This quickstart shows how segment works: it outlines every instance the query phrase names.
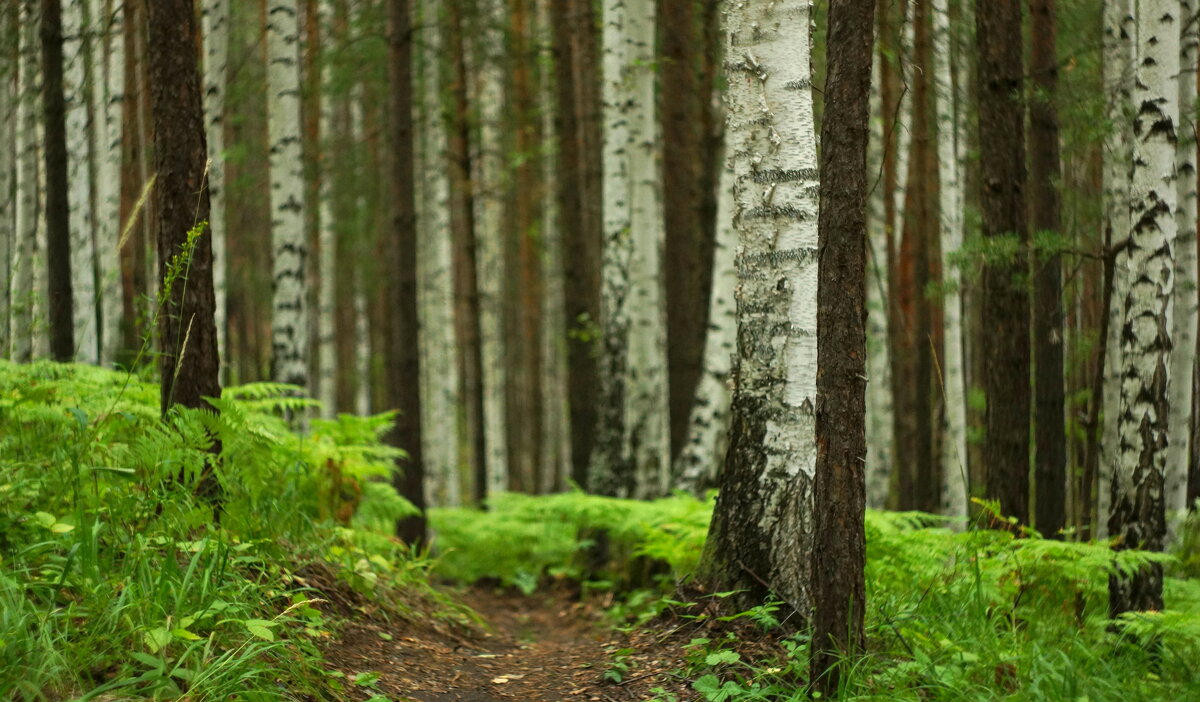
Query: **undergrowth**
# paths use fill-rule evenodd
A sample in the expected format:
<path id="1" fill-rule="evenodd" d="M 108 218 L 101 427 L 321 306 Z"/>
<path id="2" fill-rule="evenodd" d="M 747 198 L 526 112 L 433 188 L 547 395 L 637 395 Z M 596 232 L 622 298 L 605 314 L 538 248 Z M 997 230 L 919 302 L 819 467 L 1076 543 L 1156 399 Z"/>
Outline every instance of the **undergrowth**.
<path id="1" fill-rule="evenodd" d="M 377 477 L 388 475 L 397 452 L 379 441 L 391 421 L 390 415 L 314 420 L 304 436 L 293 432 L 282 415 L 314 405 L 286 385 L 256 384 L 227 389 L 214 404 L 221 413 L 175 408 L 165 420 L 159 419 L 159 387 L 129 375 L 81 365 L 43 363 L 16 365 L 0 361 L 0 700 L 186 698 L 192 700 L 329 698 L 338 696 L 339 680 L 322 666 L 318 643 L 330 635 L 332 604 L 325 601 L 330 589 L 386 604 L 403 616 L 404 602 L 437 601 L 427 582 L 427 563 L 388 537 L 395 519 L 414 509 Z M 195 496 L 210 466 L 223 495 L 218 525 L 213 503 Z M 209 451 L 215 436 L 222 442 L 219 457 Z"/>
<path id="2" fill-rule="evenodd" d="M 867 700 L 1131 700 L 1200 699 L 1200 582 L 1185 577 L 1167 577 L 1165 611 L 1131 614 L 1114 623 L 1107 614 L 1108 576 L 1120 570 L 1131 571 L 1157 559 L 1178 576 L 1195 560 L 1134 551 L 1113 552 L 1107 543 L 1076 543 L 1015 536 L 1006 530 L 950 529 L 942 518 L 921 513 L 867 512 L 868 653 L 845 678 L 840 698 Z M 573 493 L 545 497 L 503 495 L 489 502 L 489 510 L 445 509 L 432 512 L 439 575 L 455 579 L 495 581 L 527 591 L 564 579 L 578 582 L 586 594 L 600 590 L 616 593 L 609 613 L 630 626 L 652 624 L 676 633 L 670 645 L 685 652 L 678 675 L 687 677 L 700 700 L 807 700 L 808 638 L 780 625 L 773 602 L 739 613 L 711 605 L 732 593 L 712 593 L 697 599 L 695 587 L 678 587 L 695 572 L 713 503 L 681 495 L 645 504 Z M 625 656 L 613 659 L 605 675 L 615 681 L 635 673 Z M 680 591 L 694 593 L 690 601 L 680 601 Z"/>

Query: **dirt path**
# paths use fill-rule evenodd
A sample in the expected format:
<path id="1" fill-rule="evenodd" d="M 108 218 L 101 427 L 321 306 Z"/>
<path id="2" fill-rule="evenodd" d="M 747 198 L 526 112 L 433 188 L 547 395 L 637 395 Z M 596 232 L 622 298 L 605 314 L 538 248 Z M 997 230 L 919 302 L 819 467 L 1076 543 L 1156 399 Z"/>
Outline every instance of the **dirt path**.
<path id="1" fill-rule="evenodd" d="M 373 694 L 384 694 L 394 700 L 486 702 L 495 700 L 615 702 L 654 699 L 656 687 L 668 690 L 679 700 L 689 700 L 695 693 L 673 672 L 681 665 L 670 647 L 655 646 L 649 634 L 631 639 L 596 625 L 588 609 L 563 598 L 545 595 L 524 596 L 479 590 L 467 593 L 464 600 L 488 622 L 490 631 L 462 637 L 434 628 L 399 627 L 392 630 L 377 622 L 359 622 L 344 630 L 342 641 L 328 650 L 329 660 L 352 679 L 355 674 L 371 672 L 380 674 L 373 688 L 360 687 L 358 699 L 367 699 Z M 603 678 L 615 659 L 613 653 L 630 648 L 635 651 L 620 658 L 628 667 L 619 683 Z"/>

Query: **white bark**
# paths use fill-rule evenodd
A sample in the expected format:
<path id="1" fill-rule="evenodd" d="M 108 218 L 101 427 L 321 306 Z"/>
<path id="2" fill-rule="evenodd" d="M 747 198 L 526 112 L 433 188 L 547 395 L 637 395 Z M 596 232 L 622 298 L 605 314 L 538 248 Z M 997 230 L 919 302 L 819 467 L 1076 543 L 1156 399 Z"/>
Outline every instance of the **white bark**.
<path id="1" fill-rule="evenodd" d="M 703 358 L 703 371 L 697 386 L 689 419 L 687 438 L 675 461 L 673 487 L 702 497 L 705 490 L 715 486 L 728 443 L 729 412 L 731 400 L 730 379 L 736 346 L 737 324 L 734 298 L 737 285 L 737 270 L 735 264 L 736 234 L 733 224 L 733 172 L 723 166 L 719 180 L 711 294 Z"/>
<path id="2" fill-rule="evenodd" d="M 19 96 L 17 78 L 17 65 L 6 44 L 4 56 L 0 60 L 0 358 L 11 359 L 11 326 L 12 264 L 16 241 L 15 194 L 14 184 L 16 169 L 16 158 L 15 119 Z M 0 7 L 0 30 L 6 34 L 5 43 L 11 40 L 17 29 L 16 3 L 8 3 Z"/>
<path id="3" fill-rule="evenodd" d="M 558 142 L 555 126 L 555 87 L 551 69 L 553 56 L 548 55 L 538 63 L 541 70 L 540 92 L 542 123 L 542 181 L 546 186 L 542 200 L 542 276 L 544 293 L 541 336 L 543 430 L 540 462 L 542 483 L 539 487 L 540 494 L 549 494 L 565 483 L 564 476 L 570 475 L 571 457 L 569 407 L 567 391 L 567 346 L 562 235 L 559 222 L 558 200 L 550 186 L 558 180 L 559 155 L 555 146 Z M 552 44 L 552 29 L 549 16 L 549 3 L 557 0 L 540 0 L 537 5 L 538 43 L 547 50 Z"/>
<path id="4" fill-rule="evenodd" d="M 269 0 L 267 12 L 267 109 L 271 183 L 270 197 L 274 287 L 272 309 L 273 374 L 275 380 L 307 388 L 309 341 L 305 285 L 306 232 L 305 225 L 305 185 L 302 148 L 299 35 L 297 0 Z"/>
<path id="5" fill-rule="evenodd" d="M 424 193 L 418 217 L 418 297 L 423 380 L 422 437 L 429 504 L 438 506 L 457 505 L 459 445 L 459 393 L 457 349 L 454 319 L 454 294 L 449 209 L 449 188 L 447 154 L 448 136 L 441 104 L 442 83 L 439 63 L 445 45 L 440 0 L 421 0 L 420 33 L 417 43 L 421 76 L 419 133 L 422 149 L 418 180 L 422 181 Z"/>
<path id="6" fill-rule="evenodd" d="M 124 86 L 124 4 L 118 0 L 89 0 L 91 72 L 92 79 L 91 98 L 95 155 L 94 162 L 96 279 L 100 321 L 99 334 L 99 364 L 106 366 L 113 365 L 120 343 L 120 323 L 123 309 L 118 244 L 120 232 L 121 167 L 123 150 L 122 113 Z"/>
<path id="7" fill-rule="evenodd" d="M 873 64 L 868 161 L 868 182 L 873 184 L 869 195 L 867 215 L 869 243 L 867 294 L 867 331 L 868 377 L 866 438 L 867 442 L 867 505 L 876 509 L 885 509 L 888 500 L 893 457 L 894 424 L 889 353 L 889 302 L 887 293 L 889 277 L 887 250 L 890 223 L 885 221 L 887 192 L 882 183 L 882 169 L 887 143 L 887 133 L 891 123 L 890 115 L 885 114 L 881 98 L 882 64 L 880 54 L 876 50 Z"/>
<path id="8" fill-rule="evenodd" d="M 942 274 L 945 292 L 943 325 L 944 335 L 944 356 L 941 367 L 946 426 L 943 433 L 941 506 L 944 514 L 956 517 L 967 517 L 967 481 L 965 357 L 963 348 L 962 301 L 960 293 L 961 273 L 951 259 L 963 245 L 963 214 L 960 208 L 962 184 L 959 169 L 954 86 L 952 76 L 952 63 L 955 58 L 951 49 L 949 8 L 947 0 L 933 0 L 933 33 L 934 80 L 937 108 L 940 203 Z"/>
<path id="9" fill-rule="evenodd" d="M 1104 170 L 1104 192 L 1106 216 L 1111 234 L 1110 248 L 1120 249 L 1128 238 L 1131 224 L 1128 168 L 1132 158 L 1129 112 L 1132 98 L 1130 91 L 1133 81 L 1134 54 L 1132 41 L 1135 31 L 1131 0 L 1104 0 L 1104 70 L 1106 93 L 1109 97 L 1108 116 L 1113 128 L 1105 154 L 1108 158 Z M 1117 463 L 1119 450 L 1118 423 L 1123 352 L 1120 336 L 1124 314 L 1124 299 L 1121 291 L 1128 289 L 1127 271 L 1128 255 L 1123 251 L 1117 256 L 1114 268 L 1113 294 L 1109 302 L 1109 324 L 1106 345 L 1103 392 L 1103 420 L 1101 465 L 1098 478 L 1098 537 L 1107 536 L 1107 516 L 1110 512 L 1112 467 Z"/>
<path id="10" fill-rule="evenodd" d="M 87 27 L 84 0 L 67 0 L 62 5 L 64 71 L 63 86 L 66 113 L 66 134 L 68 161 L 68 200 L 70 204 L 69 226 L 75 351 L 74 360 L 95 365 L 99 360 L 97 318 L 96 249 L 94 235 L 94 216 L 91 194 L 91 166 L 93 154 L 87 93 L 88 88 L 86 64 L 89 44 L 85 34 Z"/>
<path id="11" fill-rule="evenodd" d="M 336 247 L 333 207 L 333 156 L 335 152 L 332 129 L 333 103 L 331 87 L 331 59 L 326 53 L 336 44 L 332 30 L 333 8 L 332 0 L 321 0 L 318 9 L 322 50 L 318 126 L 318 153 L 317 162 L 319 170 L 318 213 L 318 234 L 319 263 L 317 311 L 317 347 L 318 365 L 316 397 L 321 403 L 322 417 L 331 418 L 336 415 L 336 367 L 335 288 L 337 270 Z"/>
<path id="12" fill-rule="evenodd" d="M 899 100 L 895 117 L 895 144 L 896 182 L 892 196 L 894 205 L 891 235 L 894 241 L 899 242 L 902 236 L 905 217 L 905 205 L 912 136 L 911 130 L 912 110 L 911 83 L 914 73 L 918 69 L 912 62 L 915 38 L 915 25 L 913 21 L 913 2 L 909 2 L 905 7 L 901 37 L 901 46 L 896 58 L 899 67 L 901 82 Z"/>
<path id="13" fill-rule="evenodd" d="M 481 8 L 475 62 L 478 73 L 477 103 L 479 112 L 479 144 L 476 158 L 475 231 L 479 289 L 485 449 L 486 493 L 490 495 L 508 490 L 507 432 L 506 408 L 507 377 L 505 364 L 503 238 L 504 204 L 504 156 L 500 130 L 504 100 L 504 71 L 500 56 L 503 46 L 504 4 L 499 0 L 488 0 Z"/>
<path id="14" fill-rule="evenodd" d="M 1168 456 L 1168 426 L 1172 385 L 1170 356 L 1174 300 L 1177 191 L 1175 173 L 1176 127 L 1179 123 L 1180 0 L 1139 0 L 1136 47 L 1138 52 L 1133 92 L 1133 142 L 1130 184 L 1130 211 L 1132 223 L 1129 238 L 1125 286 L 1119 290 L 1125 301 L 1121 330 L 1122 360 L 1118 426 L 1119 452 L 1114 466 L 1110 529 L 1116 526 L 1125 546 L 1161 550 L 1165 536 L 1164 485 Z"/>
<path id="15" fill-rule="evenodd" d="M 38 0 L 22 0 L 19 10 L 20 18 L 18 80 L 18 100 L 16 118 L 16 191 L 15 214 L 16 240 L 12 275 L 14 294 L 12 298 L 12 359 L 19 362 L 27 362 L 33 359 L 35 309 L 41 297 L 35 271 L 40 258 L 39 249 L 39 160 L 38 110 L 40 87 L 39 37 L 40 15 Z"/>
<path id="16" fill-rule="evenodd" d="M 225 99 L 230 23 L 230 0 L 204 0 L 202 8 L 202 26 L 204 50 L 204 107 L 208 157 L 208 185 L 210 197 L 209 231 L 212 238 L 213 266 L 213 281 L 215 300 L 214 320 L 217 332 L 218 350 L 221 360 L 222 380 L 226 378 L 229 365 L 227 334 L 227 262 L 226 246 L 227 234 L 225 184 L 225 142 L 224 125 Z"/>
<path id="17" fill-rule="evenodd" d="M 661 196 L 660 145 L 654 82 L 655 0 L 606 0 L 603 7 L 603 213 L 605 237 L 602 264 L 601 326 L 603 335 L 601 420 L 590 472 L 593 490 L 601 493 L 643 498 L 663 494 L 669 481 L 669 423 L 666 368 L 665 309 L 661 268 L 664 228 Z"/>
<path id="18" fill-rule="evenodd" d="M 371 413 L 370 371 L 371 351 L 368 310 L 363 282 L 360 275 L 355 281 L 355 289 L 353 302 L 354 314 L 355 361 L 357 382 L 355 392 L 355 413 L 361 416 L 365 416 Z"/>
<path id="19" fill-rule="evenodd" d="M 1197 291 L 1197 231 L 1196 127 L 1195 120 L 1197 63 L 1199 35 L 1193 18 L 1198 4 L 1196 0 L 1181 0 L 1180 70 L 1177 79 L 1180 117 L 1177 130 L 1177 224 L 1175 300 L 1172 329 L 1170 417 L 1168 423 L 1170 440 L 1166 479 L 1166 505 L 1171 533 L 1187 507 L 1187 488 L 1192 418 L 1192 377 L 1196 345 L 1198 304 Z"/>

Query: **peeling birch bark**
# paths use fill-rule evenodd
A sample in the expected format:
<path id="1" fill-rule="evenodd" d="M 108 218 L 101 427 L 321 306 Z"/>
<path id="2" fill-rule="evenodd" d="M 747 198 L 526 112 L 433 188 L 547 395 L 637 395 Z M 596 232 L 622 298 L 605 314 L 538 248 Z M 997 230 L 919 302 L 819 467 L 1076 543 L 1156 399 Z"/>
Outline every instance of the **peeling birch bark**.
<path id="1" fill-rule="evenodd" d="M 272 310 L 273 377 L 277 381 L 308 388 L 309 335 L 307 326 L 305 265 L 307 252 L 304 215 L 305 203 L 300 104 L 299 20 L 296 0 L 269 0 L 267 15 L 267 112 L 271 183 L 270 198 L 274 288 Z"/>
<path id="2" fill-rule="evenodd" d="M 222 379 L 227 377 L 230 357 L 227 339 L 227 260 L 226 247 L 227 235 L 225 185 L 225 124 L 224 113 L 230 24 L 230 0 L 204 0 L 202 8 L 202 24 L 204 56 L 204 105 L 207 146 L 209 155 L 208 176 L 210 203 L 209 231 L 212 237 L 213 261 L 213 282 L 215 297 L 215 320 Z"/>
<path id="3" fill-rule="evenodd" d="M 1132 158 L 1130 172 L 1130 230 L 1127 250 L 1125 286 L 1116 290 L 1125 300 L 1120 332 L 1122 355 L 1118 425 L 1119 453 L 1114 466 L 1109 530 L 1117 539 L 1116 548 L 1163 549 L 1166 532 L 1164 486 L 1169 448 L 1169 423 L 1172 379 L 1170 357 L 1174 303 L 1177 190 L 1175 167 L 1179 118 L 1180 0 L 1140 0 L 1137 21 L 1137 59 L 1133 85 Z M 1129 576 L 1110 576 L 1110 615 L 1132 610 L 1158 610 L 1162 608 L 1162 565 L 1157 563 Z"/>
<path id="4" fill-rule="evenodd" d="M 732 224 L 738 233 L 738 344 L 729 449 L 721 481 L 721 489 L 700 570 L 703 580 L 721 589 L 746 589 L 745 599 L 760 601 L 768 588 L 806 619 L 811 609 L 810 573 L 812 504 L 811 489 L 815 468 L 816 316 L 818 175 L 811 89 L 810 44 L 811 3 L 804 1 L 743 0 L 731 3 L 727 14 L 728 42 L 726 54 L 728 159 L 734 173 Z"/>

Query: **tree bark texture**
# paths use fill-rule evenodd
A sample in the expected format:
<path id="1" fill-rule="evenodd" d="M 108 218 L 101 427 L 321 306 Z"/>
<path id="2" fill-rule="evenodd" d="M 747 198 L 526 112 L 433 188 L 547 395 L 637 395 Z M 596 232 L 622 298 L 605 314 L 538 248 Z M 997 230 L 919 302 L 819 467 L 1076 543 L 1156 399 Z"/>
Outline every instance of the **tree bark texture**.
<path id="1" fill-rule="evenodd" d="M 209 219 L 210 211 L 205 165 L 208 157 L 201 97 L 201 81 L 195 48 L 198 31 L 192 0 L 156 0 L 147 4 L 150 99 L 154 133 L 158 227 L 158 272 L 166 293 L 158 317 L 162 413 L 175 404 L 193 408 L 207 406 L 204 397 L 220 397 L 219 364 L 214 314 L 212 239 L 206 228 L 195 241 L 190 257 L 176 280 L 166 278 L 174 260 L 187 248 L 190 229 Z"/>
<path id="2" fill-rule="evenodd" d="M 1046 537 L 1056 537 L 1065 525 L 1066 491 L 1066 434 L 1063 338 L 1062 263 L 1060 254 L 1036 252 L 1034 260 L 1035 302 L 1034 306 L 1035 424 L 1036 461 L 1034 469 L 1036 495 L 1034 525 Z M 1059 235 L 1062 229 L 1059 187 L 1061 168 L 1057 106 L 1058 65 L 1054 0 L 1030 0 L 1031 36 L 1030 68 L 1036 92 L 1030 104 L 1029 148 L 1031 223 L 1037 233 Z"/>
<path id="3" fill-rule="evenodd" d="M 57 362 L 73 361 L 75 351 L 68 186 L 69 182 L 65 106 L 63 91 L 63 30 L 60 0 L 42 0 L 41 19 L 43 117 L 45 122 L 44 161 L 46 184 L 46 206 L 48 288 L 49 336 L 51 357 Z"/>
<path id="4" fill-rule="evenodd" d="M 211 208 L 209 228 L 212 236 L 214 266 L 215 322 L 223 369 L 227 369 L 230 350 L 226 341 L 228 324 L 226 308 L 228 264 L 226 250 L 227 235 L 225 181 L 225 98 L 230 26 L 230 0 L 204 0 L 201 13 L 203 33 L 204 61 L 204 102 L 206 133 L 209 154 L 208 179 Z"/>
<path id="5" fill-rule="evenodd" d="M 701 580 L 717 588 L 745 590 L 743 599 L 760 603 L 770 590 L 806 621 L 811 613 L 812 487 L 816 449 L 814 443 L 817 358 L 817 168 L 809 54 L 810 4 L 803 0 L 783 2 L 752 0 L 730 6 L 726 51 L 728 156 L 735 175 L 733 225 L 738 233 L 738 343 L 729 448 L 721 479 L 721 488 L 700 569 Z"/>
<path id="6" fill-rule="evenodd" d="M 424 541 L 426 532 L 423 459 L 421 433 L 421 360 L 418 336 L 417 283 L 417 241 L 414 192 L 412 50 L 412 26 L 408 0 L 390 0 L 387 6 L 390 86 L 389 123 L 391 156 L 389 185 L 391 226 L 385 247 L 387 266 L 394 274 L 386 278 L 386 294 L 391 315 L 387 321 L 384 352 L 391 361 L 385 366 L 388 406 L 398 411 L 395 425 L 389 437 L 392 444 L 404 449 L 408 455 L 398 463 L 393 479 L 397 491 L 421 510 L 420 515 L 402 520 L 396 525 L 396 535 L 409 544 L 418 545 Z"/>
<path id="7" fill-rule="evenodd" d="M 816 437 L 817 451 L 814 490 L 813 599 L 815 604 L 811 677 L 814 687 L 829 697 L 836 696 L 842 675 L 852 669 L 854 656 L 865 649 L 864 614 L 866 604 L 864 571 L 866 556 L 864 522 L 866 437 L 866 258 L 867 150 L 873 35 L 874 0 L 832 0 L 829 7 L 829 27 L 826 42 L 827 69 L 821 136 L 818 313 Z"/>
<path id="8" fill-rule="evenodd" d="M 120 285 L 119 239 L 120 233 L 121 168 L 124 150 L 123 110 L 124 94 L 124 3 L 117 0 L 90 0 L 92 73 L 92 106 L 95 153 L 95 223 L 96 279 L 99 304 L 99 363 L 109 368 L 115 361 L 122 342 L 121 333 L 123 302 Z"/>
<path id="9" fill-rule="evenodd" d="M 980 158 L 982 186 L 981 204 L 983 235 L 994 241 L 1009 240 L 1012 255 L 1003 260 L 992 260 L 984 265 L 983 322 L 991 340 L 985 347 L 987 413 L 986 430 L 987 462 L 986 495 L 999 501 L 1001 513 L 1028 524 L 1030 413 L 1030 304 L 1025 282 L 1029 272 L 1024 248 L 1029 242 L 1025 196 L 1026 183 L 1021 18 L 1020 0 L 991 0 L 976 7 L 976 42 L 978 55 Z"/>
<path id="10" fill-rule="evenodd" d="M 1165 513 L 1165 481 L 1168 453 L 1171 380 L 1170 359 L 1174 299 L 1177 189 L 1175 179 L 1176 127 L 1179 123 L 1178 80 L 1180 57 L 1179 0 L 1140 0 L 1137 18 L 1137 60 L 1133 86 L 1132 159 L 1130 171 L 1130 215 L 1132 222 L 1127 249 L 1127 287 L 1116 291 L 1124 296 L 1124 313 L 1120 337 L 1123 354 L 1118 424 L 1120 452 L 1113 473 L 1109 530 L 1118 548 L 1163 549 L 1166 534 Z M 1158 610 L 1162 608 L 1162 566 L 1155 564 L 1129 576 L 1119 574 L 1110 577 L 1110 615 L 1133 610 Z"/>
<path id="11" fill-rule="evenodd" d="M 72 307 L 74 324 L 75 360 L 95 365 L 99 360 L 98 304 L 96 282 L 96 242 L 94 237 L 95 217 L 92 196 L 93 180 L 91 176 L 94 151 L 92 137 L 92 118 L 88 97 L 91 87 L 87 67 L 87 56 L 91 42 L 91 26 L 85 14 L 85 0 L 67 0 L 62 5 L 63 88 L 65 119 L 68 184 L 71 276 L 72 280 Z"/>
<path id="12" fill-rule="evenodd" d="M 19 7 L 20 32 L 18 38 L 18 101 L 16 114 L 15 171 L 16 180 L 15 229 L 16 242 L 13 266 L 12 330 L 11 337 L 12 360 L 26 363 L 33 358 L 34 310 L 39 301 L 44 302 L 41 286 L 34 283 L 40 278 L 34 273 L 44 265 L 44 250 L 39 245 L 39 235 L 45 237 L 45 228 L 40 226 L 41 210 L 39 203 L 39 141 L 38 137 L 40 45 L 40 0 L 21 0 Z"/>

